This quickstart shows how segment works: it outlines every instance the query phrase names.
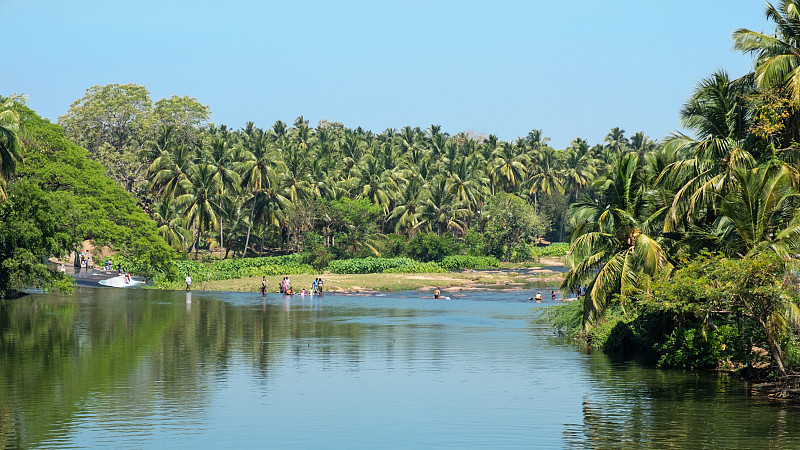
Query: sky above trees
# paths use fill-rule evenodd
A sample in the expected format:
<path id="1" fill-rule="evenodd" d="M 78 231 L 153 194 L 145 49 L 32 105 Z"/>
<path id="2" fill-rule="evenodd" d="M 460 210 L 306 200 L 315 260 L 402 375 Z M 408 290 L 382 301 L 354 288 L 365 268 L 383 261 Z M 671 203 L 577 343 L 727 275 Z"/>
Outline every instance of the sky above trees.
<path id="1" fill-rule="evenodd" d="M 638 130 L 657 140 L 678 128 L 678 111 L 700 79 L 723 67 L 735 78 L 751 69 L 750 57 L 731 50 L 730 32 L 740 27 L 769 31 L 762 1 L 696 2 L 685 0 L 663 3 L 629 1 L 601 2 L 485 1 L 331 2 L 307 1 L 302 3 L 249 1 L 223 3 L 200 0 L 116 2 L 97 1 L 49 2 L 42 0 L 2 0 L 0 10 L 6 64 L 0 74 L 0 95 L 26 93 L 31 107 L 55 122 L 90 86 L 114 83 L 136 83 L 146 86 L 154 99 L 185 94 L 212 108 L 211 122 L 240 128 L 249 120 L 266 129 L 277 119 L 289 122 L 301 114 L 314 125 L 322 118 L 379 132 L 385 129 L 436 124 L 451 134 L 466 130 L 494 134 L 507 141 L 539 128 L 555 148 L 563 148 L 577 136 L 598 144 L 612 127 L 619 126 L 631 135 Z"/>

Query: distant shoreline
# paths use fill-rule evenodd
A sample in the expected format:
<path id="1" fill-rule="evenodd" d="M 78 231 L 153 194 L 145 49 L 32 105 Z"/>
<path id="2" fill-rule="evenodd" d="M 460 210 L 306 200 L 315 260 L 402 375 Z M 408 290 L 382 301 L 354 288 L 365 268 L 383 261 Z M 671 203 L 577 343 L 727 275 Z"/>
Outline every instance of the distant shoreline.
<path id="1" fill-rule="evenodd" d="M 298 293 L 304 288 L 309 291 L 315 278 L 322 278 L 324 282 L 324 293 L 356 294 L 415 290 L 432 293 L 437 288 L 443 292 L 452 293 L 461 291 L 499 289 L 511 291 L 533 288 L 552 288 L 556 290 L 563 280 L 563 263 L 552 258 L 534 267 L 526 267 L 491 270 L 469 270 L 457 272 L 433 273 L 413 273 L 333 274 L 329 273 L 288 275 L 294 291 Z M 203 281 L 194 280 L 192 289 L 207 291 L 249 292 L 260 292 L 261 284 L 261 277 L 255 276 L 225 280 Z M 267 276 L 267 293 L 278 293 L 278 285 L 283 276 Z M 185 289 L 181 280 L 172 284 L 167 289 Z"/>

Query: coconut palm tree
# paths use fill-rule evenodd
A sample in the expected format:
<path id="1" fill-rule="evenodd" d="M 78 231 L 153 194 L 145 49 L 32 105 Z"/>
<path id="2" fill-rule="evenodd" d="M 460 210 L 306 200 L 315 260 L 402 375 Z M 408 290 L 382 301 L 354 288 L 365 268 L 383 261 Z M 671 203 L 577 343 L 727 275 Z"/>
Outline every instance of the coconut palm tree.
<path id="1" fill-rule="evenodd" d="M 533 196 L 534 208 L 538 212 L 538 193 L 541 192 L 549 196 L 554 192 L 564 193 L 564 184 L 563 171 L 558 169 L 559 163 L 558 156 L 555 150 L 548 147 L 546 147 L 535 153 L 535 162 L 531 165 L 524 183 L 529 195 Z"/>
<path id="2" fill-rule="evenodd" d="M 435 228 L 436 232 L 440 237 L 445 231 L 454 230 L 460 232 L 465 231 L 463 218 L 469 213 L 463 204 L 455 199 L 448 185 L 447 178 L 442 175 L 438 175 L 425 185 L 426 189 L 426 194 L 418 211 L 418 222 L 417 229 L 425 229 L 430 230 Z"/>
<path id="3" fill-rule="evenodd" d="M 176 205 L 183 207 L 186 218 L 195 231 L 195 259 L 198 255 L 200 237 L 218 225 L 217 208 L 215 204 L 216 196 L 221 192 L 221 184 L 217 174 L 216 166 L 206 163 L 200 163 L 191 168 L 186 179 L 182 180 L 180 184 L 180 190 L 184 193 L 175 199 Z"/>
<path id="4" fill-rule="evenodd" d="M 192 240 L 192 234 L 190 230 L 186 228 L 186 222 L 184 217 L 180 213 L 174 202 L 170 197 L 166 197 L 161 201 L 157 203 L 153 209 L 153 219 L 156 223 L 159 233 L 170 246 L 179 251 L 185 251 L 188 245 Z"/>
<path id="5" fill-rule="evenodd" d="M 396 205 L 392 210 L 389 219 L 395 221 L 395 232 L 399 233 L 412 234 L 418 227 L 420 211 L 425 197 L 424 180 L 419 174 L 407 176 L 406 182 L 402 184 L 395 203 Z"/>
<path id="6" fill-rule="evenodd" d="M 241 167 L 241 186 L 251 194 L 250 208 L 250 217 L 246 239 L 242 257 L 246 256 L 249 245 L 255 211 L 258 206 L 258 200 L 264 197 L 260 193 L 266 190 L 277 189 L 281 174 L 286 171 L 286 167 L 282 160 L 280 152 L 271 141 L 268 134 L 259 129 L 254 129 L 245 140 L 244 144 L 249 153 Z M 272 127 L 285 132 L 283 123 L 279 121 Z"/>
<path id="7" fill-rule="evenodd" d="M 489 174 L 496 186 L 504 189 L 505 192 L 513 193 L 523 180 L 526 173 L 526 165 L 528 161 L 527 157 L 524 152 L 508 143 L 504 143 L 492 153 L 492 159 L 488 165 Z"/>
<path id="8" fill-rule="evenodd" d="M 749 114 L 746 97 L 753 91 L 748 77 L 731 81 L 726 71 L 719 71 L 702 80 L 680 112 L 682 126 L 694 133 L 697 139 L 677 132 L 665 144 L 674 152 L 685 151 L 689 152 L 688 156 L 669 165 L 660 175 L 656 183 L 676 193 L 665 223 L 665 231 L 674 231 L 683 223 L 712 222 L 717 216 L 718 200 L 732 188 L 735 182 L 733 174 L 737 167 L 749 168 L 755 166 L 755 159 L 745 147 L 745 140 L 749 134 L 748 119 Z"/>
<path id="9" fill-rule="evenodd" d="M 692 229 L 690 236 L 696 247 L 714 248 L 721 250 L 731 257 L 746 256 L 767 252 L 773 252 L 783 258 L 788 258 L 800 251 L 800 214 L 797 214 L 797 208 L 800 203 L 800 195 L 792 186 L 792 172 L 784 166 L 776 169 L 762 168 L 751 170 L 737 168 L 734 172 L 735 186 L 721 201 L 720 209 L 721 215 L 710 227 Z"/>
<path id="10" fill-rule="evenodd" d="M 357 198 L 367 198 L 373 202 L 373 204 L 381 206 L 385 215 L 389 213 L 392 201 L 398 189 L 398 182 L 402 182 L 402 176 L 400 171 L 395 171 L 390 169 L 386 169 L 380 165 L 380 161 L 371 155 L 368 154 L 362 158 L 357 186 L 361 190 Z"/>
<path id="11" fill-rule="evenodd" d="M 151 176 L 151 189 L 156 191 L 156 195 L 161 198 L 176 197 L 181 194 L 180 189 L 181 184 L 187 177 L 191 169 L 195 164 L 198 158 L 195 150 L 185 145 L 180 145 L 163 148 L 159 155 L 151 164 L 149 168 L 149 172 Z"/>
<path id="12" fill-rule="evenodd" d="M 577 286 L 587 285 L 587 293 L 583 301 L 583 322 L 586 329 L 590 329 L 611 305 L 616 294 L 624 295 L 626 287 L 634 286 L 640 273 L 652 275 L 670 267 L 659 233 L 667 206 L 651 203 L 653 199 L 649 192 L 640 159 L 636 153 L 629 153 L 618 160 L 613 171 L 592 183 L 596 198 L 584 198 L 572 206 L 573 213 L 577 226 L 572 235 L 568 261 L 572 266 L 561 285 L 562 289 L 572 290 Z"/>
<path id="13" fill-rule="evenodd" d="M 6 98 L 0 97 L 0 200 L 6 200 L 5 185 L 6 179 L 12 175 L 16 170 L 17 164 L 22 161 L 22 144 L 19 138 L 20 128 L 20 118 L 17 112 L 13 108 L 17 105 L 25 104 L 25 96 L 14 94 Z"/>
<path id="14" fill-rule="evenodd" d="M 765 13 L 767 19 L 775 22 L 775 34 L 771 35 L 742 28 L 735 30 L 732 35 L 735 49 L 753 55 L 755 59 L 755 67 L 754 71 L 756 86 L 760 89 L 782 86 L 787 88 L 796 107 L 800 105 L 800 2 L 793 0 L 781 0 L 776 7 L 767 1 Z"/>

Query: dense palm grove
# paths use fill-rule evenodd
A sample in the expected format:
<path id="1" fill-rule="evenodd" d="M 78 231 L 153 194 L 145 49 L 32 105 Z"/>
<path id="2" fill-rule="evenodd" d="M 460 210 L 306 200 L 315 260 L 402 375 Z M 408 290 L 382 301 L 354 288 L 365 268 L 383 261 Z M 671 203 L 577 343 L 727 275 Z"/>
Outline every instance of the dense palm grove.
<path id="1" fill-rule="evenodd" d="M 190 98 L 196 112 L 193 120 L 173 120 L 173 116 L 157 117 L 158 106 L 177 98 L 163 100 L 150 107 L 145 89 L 140 114 L 130 114 L 123 126 L 86 113 L 93 103 L 106 96 L 131 104 L 141 85 L 112 85 L 92 88 L 60 121 L 71 137 L 95 153 L 96 159 L 123 160 L 128 167 L 142 167 L 137 178 L 114 168 L 121 163 L 111 164 L 110 174 L 135 193 L 159 224 L 164 236 L 177 250 L 220 249 L 220 257 L 260 255 L 266 251 L 302 251 L 319 246 L 331 248 L 337 255 L 380 254 L 399 240 L 421 233 L 462 236 L 472 231 L 472 240 L 481 240 L 502 259 L 524 259 L 530 256 L 529 246 L 546 233 L 551 240 L 559 240 L 570 232 L 567 204 L 580 197 L 597 174 L 607 171 L 607 162 L 630 150 L 647 154 L 656 144 L 639 132 L 629 141 L 619 127 L 611 130 L 604 145 L 589 146 L 585 140 L 577 139 L 565 150 L 552 149 L 538 129 L 513 142 L 502 142 L 494 135 L 482 136 L 469 133 L 447 134 L 434 124 L 426 129 L 407 127 L 378 134 L 358 128 L 349 130 L 340 123 L 322 121 L 314 128 L 300 116 L 291 126 L 279 120 L 265 131 L 251 122 L 234 131 L 224 126 L 200 125 L 207 117 L 207 109 Z M 491 237 L 485 236 L 492 224 L 490 200 L 504 198 L 503 193 L 518 197 L 524 203 L 511 211 L 526 220 L 525 239 L 505 235 L 497 246 L 489 241 L 509 227 L 495 227 Z M 96 136 L 91 130 L 113 128 L 107 136 Z M 126 144 L 115 143 L 121 135 Z M 135 121 L 149 115 L 140 125 Z"/>

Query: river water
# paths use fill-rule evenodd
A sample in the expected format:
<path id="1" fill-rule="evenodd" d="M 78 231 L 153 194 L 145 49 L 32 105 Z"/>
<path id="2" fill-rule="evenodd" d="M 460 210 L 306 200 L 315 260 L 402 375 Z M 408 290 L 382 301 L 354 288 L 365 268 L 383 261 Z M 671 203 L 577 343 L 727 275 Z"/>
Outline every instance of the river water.
<path id="1" fill-rule="evenodd" d="M 539 305 L 527 301 L 536 292 L 475 292 L 448 300 L 434 300 L 416 292 L 363 296 L 328 295 L 307 298 L 239 293 L 186 292 L 78 287 L 74 295 L 33 295 L 6 303 L 0 311 L 0 446 L 7 448 L 221 448 L 482 448 L 674 447 L 679 448 L 800 448 L 800 409 L 793 403 L 773 402 L 726 376 L 657 370 L 580 351 L 535 320 Z"/>

